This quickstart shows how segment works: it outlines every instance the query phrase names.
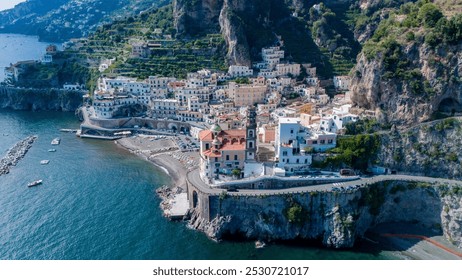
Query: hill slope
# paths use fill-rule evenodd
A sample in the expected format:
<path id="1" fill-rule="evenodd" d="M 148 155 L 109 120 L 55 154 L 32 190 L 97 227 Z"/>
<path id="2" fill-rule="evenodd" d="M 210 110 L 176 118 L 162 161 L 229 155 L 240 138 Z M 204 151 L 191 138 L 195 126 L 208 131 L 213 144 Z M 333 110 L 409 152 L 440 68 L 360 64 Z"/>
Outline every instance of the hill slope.
<path id="1" fill-rule="evenodd" d="M 116 18 L 132 16 L 137 14 L 156 5 L 161 2 L 167 2 L 162 0 L 28 0 L 28 1 L 17 5 L 12 9 L 0 12 L 0 32 L 5 33 L 18 33 L 30 35 L 38 35 L 41 40 L 58 41 L 64 41 L 71 38 L 75 38 L 86 36 L 104 22 L 109 22 Z"/>

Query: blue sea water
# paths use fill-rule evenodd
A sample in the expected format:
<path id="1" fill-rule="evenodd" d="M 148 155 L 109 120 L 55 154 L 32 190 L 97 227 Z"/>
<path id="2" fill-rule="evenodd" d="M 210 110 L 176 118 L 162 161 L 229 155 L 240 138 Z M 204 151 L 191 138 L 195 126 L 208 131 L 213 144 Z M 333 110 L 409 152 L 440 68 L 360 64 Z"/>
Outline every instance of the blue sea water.
<path id="1" fill-rule="evenodd" d="M 113 142 L 78 138 L 74 134 L 60 133 L 59 128 L 78 128 L 79 122 L 72 113 L 50 112 L 24 112 L 0 110 L 0 157 L 4 156 L 7 150 L 20 140 L 30 135 L 38 135 L 38 139 L 23 159 L 6 175 L 0 176 L 0 259 L 77 260 L 81 259 L 96 260 L 128 259 L 132 260 L 149 259 L 299 259 L 386 259 L 390 257 L 367 244 L 353 250 L 332 250 L 295 243 L 287 244 L 273 244 L 263 249 L 255 249 L 253 242 L 225 242 L 217 243 L 206 238 L 204 234 L 190 229 L 182 222 L 170 222 L 162 216 L 159 206 L 160 201 L 155 192 L 158 187 L 169 182 L 168 176 L 156 167 L 116 146 Z M 27 183 L 41 178 L 44 184 L 28 189 Z M 60 146 L 51 146 L 50 141 L 57 136 L 62 139 Z M 39 165 L 43 159 L 51 160 L 48 165 Z M 0 36 L 0 46 L 8 38 Z M 57 148 L 55 154 L 47 151 L 51 148 Z M 4 56 L 0 61 L 8 60 Z"/>
<path id="2" fill-rule="evenodd" d="M 22 35 L 18 34 L 0 34 L 0 82 L 4 81 L 4 67 L 8 66 L 12 63 L 23 60 L 39 60 L 46 51 L 46 47 L 51 43 L 41 42 L 38 41 L 38 37 Z M 59 47 L 59 44 L 56 45 Z"/>

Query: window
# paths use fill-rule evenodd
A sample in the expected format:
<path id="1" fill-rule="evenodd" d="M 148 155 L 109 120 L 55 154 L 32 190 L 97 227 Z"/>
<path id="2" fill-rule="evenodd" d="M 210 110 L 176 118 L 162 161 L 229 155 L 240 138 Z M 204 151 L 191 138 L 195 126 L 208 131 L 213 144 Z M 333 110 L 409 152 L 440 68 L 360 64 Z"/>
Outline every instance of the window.
<path id="1" fill-rule="evenodd" d="M 226 155 L 226 159 L 228 162 L 230 158 L 229 155 Z"/>
<path id="2" fill-rule="evenodd" d="M 333 142 L 332 138 L 331 140 L 330 138 L 328 141 L 328 144 L 332 144 Z"/>
<path id="3" fill-rule="evenodd" d="M 296 163 L 299 163 L 299 159 L 296 159 Z"/>
<path id="4" fill-rule="evenodd" d="M 211 147 L 209 147 L 209 143 L 206 143 L 205 146 L 205 150 L 207 150 Z"/>
<path id="5" fill-rule="evenodd" d="M 234 160 L 238 160 L 238 155 L 234 155 Z"/>
<path id="6" fill-rule="evenodd" d="M 287 151 L 283 151 L 283 156 L 287 156 Z"/>
<path id="7" fill-rule="evenodd" d="M 318 144 L 319 143 L 315 140 L 311 143 L 314 145 Z"/>
<path id="8" fill-rule="evenodd" d="M 295 132 L 294 131 L 292 128 L 290 131 L 291 134 Z"/>
<path id="9" fill-rule="evenodd" d="M 249 148 L 252 149 L 253 147 L 253 142 L 249 142 Z"/>
<path id="10" fill-rule="evenodd" d="M 320 140 L 321 145 L 322 144 L 325 144 L 325 140 Z"/>

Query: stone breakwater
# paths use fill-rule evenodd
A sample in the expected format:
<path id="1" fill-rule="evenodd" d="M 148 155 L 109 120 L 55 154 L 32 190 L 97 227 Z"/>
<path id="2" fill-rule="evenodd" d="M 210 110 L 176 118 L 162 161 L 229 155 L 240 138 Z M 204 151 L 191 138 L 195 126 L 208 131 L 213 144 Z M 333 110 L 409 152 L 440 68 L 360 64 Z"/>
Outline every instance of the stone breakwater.
<path id="1" fill-rule="evenodd" d="M 15 166 L 25 155 L 32 146 L 32 145 L 37 138 L 37 136 L 30 136 L 26 138 L 17 143 L 11 148 L 9 149 L 7 153 L 0 161 L 0 176 L 4 175 L 9 173 L 10 169 L 11 166 Z"/>

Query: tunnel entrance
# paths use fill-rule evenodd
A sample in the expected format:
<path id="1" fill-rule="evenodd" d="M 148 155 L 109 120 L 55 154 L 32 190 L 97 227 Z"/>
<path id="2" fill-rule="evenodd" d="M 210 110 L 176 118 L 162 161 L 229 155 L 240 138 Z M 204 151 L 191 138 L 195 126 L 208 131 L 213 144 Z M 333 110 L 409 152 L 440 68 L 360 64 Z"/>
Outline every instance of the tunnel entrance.
<path id="1" fill-rule="evenodd" d="M 438 112 L 447 115 L 454 115 L 457 113 L 462 113 L 462 105 L 460 102 L 453 98 L 444 98 L 440 103 L 438 107 Z"/>
<path id="2" fill-rule="evenodd" d="M 193 208 L 196 208 L 198 204 L 198 195 L 196 191 L 193 191 Z"/>

